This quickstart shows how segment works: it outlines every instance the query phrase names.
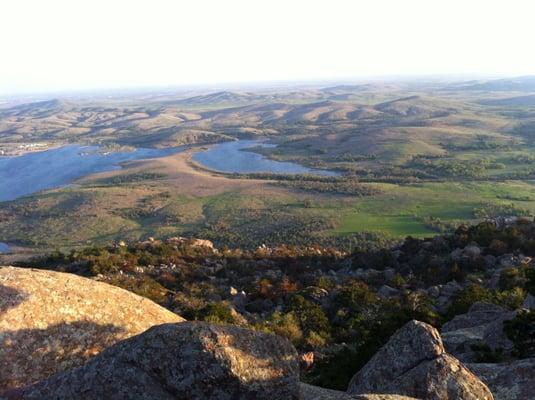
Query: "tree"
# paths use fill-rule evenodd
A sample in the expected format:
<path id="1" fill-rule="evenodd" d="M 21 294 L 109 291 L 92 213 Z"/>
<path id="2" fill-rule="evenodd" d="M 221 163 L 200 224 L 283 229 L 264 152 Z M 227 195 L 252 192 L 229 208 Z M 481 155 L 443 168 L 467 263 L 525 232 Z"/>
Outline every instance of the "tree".
<path id="1" fill-rule="evenodd" d="M 300 324 L 301 329 L 306 337 L 310 337 L 311 332 L 313 332 L 320 336 L 324 339 L 328 339 L 330 335 L 330 326 L 329 321 L 321 307 L 314 303 L 305 299 L 302 295 L 294 295 L 291 299 L 287 310 L 294 313 Z"/>

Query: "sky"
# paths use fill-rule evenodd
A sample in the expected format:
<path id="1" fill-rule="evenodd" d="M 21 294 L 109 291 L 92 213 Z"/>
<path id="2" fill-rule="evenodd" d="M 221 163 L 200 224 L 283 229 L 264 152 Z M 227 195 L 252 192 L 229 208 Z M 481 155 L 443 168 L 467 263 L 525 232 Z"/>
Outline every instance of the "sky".
<path id="1" fill-rule="evenodd" d="M 324 0 L 54 0 L 0 0 L 0 94 L 206 84 L 275 81 L 346 80 L 383 76 L 468 74 L 497 76 L 535 74 L 534 28 L 535 2 L 531 0 Z"/>

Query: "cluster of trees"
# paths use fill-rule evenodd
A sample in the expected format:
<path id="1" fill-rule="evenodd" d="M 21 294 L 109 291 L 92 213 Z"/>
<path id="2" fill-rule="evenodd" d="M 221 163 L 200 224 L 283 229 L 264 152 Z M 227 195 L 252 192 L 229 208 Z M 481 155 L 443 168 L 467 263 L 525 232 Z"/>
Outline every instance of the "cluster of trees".
<path id="1" fill-rule="evenodd" d="M 324 193 L 348 195 L 361 197 L 364 196 L 370 196 L 381 192 L 375 187 L 364 184 L 353 178 L 349 178 L 343 180 L 327 182 L 326 181 L 308 180 L 287 180 L 279 181 L 279 185 L 291 188 L 317 193 Z"/>
<path id="2" fill-rule="evenodd" d="M 147 180 L 152 180 L 165 178 L 167 176 L 164 174 L 152 172 L 137 172 L 139 173 L 134 173 L 119 175 L 99 180 L 98 183 L 101 184 L 113 186 L 128 183 L 135 183 Z"/>
<path id="3" fill-rule="evenodd" d="M 441 145 L 445 148 L 452 151 L 462 151 L 485 150 L 511 150 L 514 144 L 517 144 L 511 141 L 507 141 L 501 140 L 491 136 L 485 135 L 477 135 L 475 140 L 465 143 L 442 143 Z"/>
<path id="4" fill-rule="evenodd" d="M 521 208 L 512 203 L 508 204 L 499 204 L 487 203 L 473 209 L 474 218 L 481 219 L 492 219 L 498 217 L 502 215 L 519 216 L 529 216 L 532 214 L 529 210 Z"/>
<path id="5" fill-rule="evenodd" d="M 488 169 L 496 168 L 500 167 L 495 163 L 493 163 L 487 159 L 480 159 L 475 162 L 471 160 L 444 159 L 432 160 L 425 158 L 420 158 L 413 161 L 411 167 L 424 170 L 441 177 L 452 177 L 475 178 L 479 178 L 483 176 L 487 173 Z"/>
<path id="6" fill-rule="evenodd" d="M 310 174 L 286 174 L 264 173 L 252 173 L 250 174 L 232 174 L 233 177 L 243 179 L 263 179 L 276 181 L 278 185 L 316 193 L 342 194 L 360 196 L 369 196 L 379 193 L 378 189 L 362 183 L 354 176 L 326 176 Z"/>

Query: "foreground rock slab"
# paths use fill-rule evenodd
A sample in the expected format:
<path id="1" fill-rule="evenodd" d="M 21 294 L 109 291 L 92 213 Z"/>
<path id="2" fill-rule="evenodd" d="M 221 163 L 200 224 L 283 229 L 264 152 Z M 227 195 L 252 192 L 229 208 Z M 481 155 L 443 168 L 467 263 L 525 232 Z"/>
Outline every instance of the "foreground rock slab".
<path id="1" fill-rule="evenodd" d="M 490 400 L 494 398 L 487 386 L 460 362 L 452 356 L 446 353 L 439 334 L 437 330 L 431 326 L 422 322 L 411 321 L 395 333 L 390 339 L 362 369 L 352 378 L 347 391 L 351 395 L 368 393 L 405 395 L 428 400 Z"/>
<path id="2" fill-rule="evenodd" d="M 414 398 L 401 395 L 387 394 L 371 394 L 349 395 L 344 392 L 333 390 L 318 387 L 302 383 L 301 386 L 301 399 L 304 400 L 418 400 Z"/>
<path id="3" fill-rule="evenodd" d="M 495 400 L 522 400 L 535 398 L 535 358 L 529 358 L 521 360 L 513 361 L 508 363 L 492 364 L 488 363 L 474 364 L 467 364 L 467 367 L 485 382 L 492 391 Z"/>
<path id="4" fill-rule="evenodd" d="M 111 347 L 92 359 L 82 367 L 56 375 L 32 386 L 10 394 L 9 399 L 53 399 L 58 400 L 77 399 L 81 400 L 106 399 L 154 399 L 229 400 L 233 399 L 252 400 L 299 399 L 299 370 L 296 351 L 287 340 L 277 336 L 253 331 L 233 326 L 213 325 L 201 322 L 186 322 L 178 324 L 166 324 L 151 328 L 143 334 L 125 340 Z"/>
<path id="5" fill-rule="evenodd" d="M 88 359 L 117 342 L 140 333 L 153 326 L 164 323 L 184 321 L 181 317 L 146 299 L 127 291 L 107 284 L 70 274 L 51 271 L 10 267 L 0 267 L 0 388 L 7 389 L 22 386 L 41 380 L 59 372 L 82 365 Z"/>

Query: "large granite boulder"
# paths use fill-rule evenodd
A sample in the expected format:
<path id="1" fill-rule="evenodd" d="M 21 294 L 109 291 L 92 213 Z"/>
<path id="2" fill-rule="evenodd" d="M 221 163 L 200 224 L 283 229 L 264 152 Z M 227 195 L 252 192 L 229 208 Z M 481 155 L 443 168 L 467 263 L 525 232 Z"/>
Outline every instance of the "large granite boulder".
<path id="1" fill-rule="evenodd" d="M 142 334 L 125 340 L 107 349 L 81 367 L 58 374 L 34 385 L 10 394 L 9 399 L 21 399 L 89 400 L 98 399 L 153 399 L 228 400 L 235 399 L 250 400 L 298 399 L 300 391 L 299 384 L 299 370 L 296 351 L 287 340 L 272 334 L 262 333 L 233 326 L 213 325 L 202 322 L 185 322 L 178 324 L 165 324 L 151 328 Z"/>
<path id="2" fill-rule="evenodd" d="M 395 333 L 390 339 L 352 379 L 346 392 L 353 394 L 373 393 L 384 394 L 388 393 L 415 397 L 430 400 L 460 399 L 471 400 L 489 400 L 493 398 L 488 388 L 471 372 L 456 359 L 445 352 L 439 333 L 430 325 L 416 321 L 411 321 Z"/>
<path id="3" fill-rule="evenodd" d="M 470 308 L 468 313 L 456 316 L 454 319 L 444 324 L 441 330 L 442 340 L 447 351 L 463 362 L 477 362 L 477 356 L 474 350 L 477 346 L 483 345 L 494 351 L 500 350 L 505 354 L 509 354 L 513 347 L 513 344 L 508 338 L 503 330 L 503 322 L 512 319 L 517 314 L 513 311 L 509 311 L 499 306 L 489 303 L 477 302 Z"/>
<path id="4" fill-rule="evenodd" d="M 24 385 L 41 380 L 59 372 L 82 365 L 88 359 L 106 348 L 119 341 L 142 332 L 154 325 L 171 322 L 181 322 L 182 318 L 149 300 L 122 289 L 71 274 L 42 270 L 8 267 L 0 267 L 0 388 L 7 389 Z"/>
<path id="5" fill-rule="evenodd" d="M 531 399 L 535 397 L 535 357 L 506 363 L 494 364 L 480 363 L 482 364 L 467 364 L 467 367 L 479 377 L 489 387 L 493 394 L 495 400 L 520 400 Z"/>

